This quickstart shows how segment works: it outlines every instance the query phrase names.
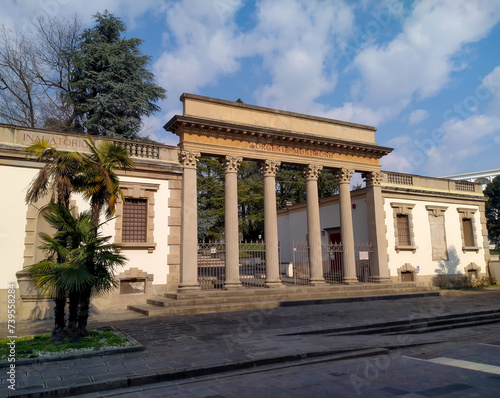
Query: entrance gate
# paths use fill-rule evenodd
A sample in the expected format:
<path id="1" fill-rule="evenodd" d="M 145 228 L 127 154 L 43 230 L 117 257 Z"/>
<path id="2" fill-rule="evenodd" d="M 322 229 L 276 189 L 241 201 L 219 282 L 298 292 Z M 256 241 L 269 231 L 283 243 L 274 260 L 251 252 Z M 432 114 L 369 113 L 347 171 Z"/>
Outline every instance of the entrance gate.
<path id="1" fill-rule="evenodd" d="M 343 283 L 345 274 L 342 262 L 343 247 L 342 243 L 331 243 L 327 245 L 322 245 L 322 253 L 323 275 L 326 283 L 337 284 Z M 307 285 L 310 281 L 310 265 L 309 261 L 310 255 L 308 243 L 300 242 L 293 242 L 293 283 L 297 285 Z M 356 243 L 355 248 L 356 276 L 358 282 L 373 282 L 373 259 L 374 250 L 373 245 L 369 243 Z"/>
<path id="2" fill-rule="evenodd" d="M 225 264 L 226 262 L 226 243 L 200 243 L 198 246 L 198 280 L 200 288 L 204 290 L 223 289 L 226 276 Z M 240 281 L 243 287 L 256 288 L 265 286 L 266 274 L 266 260 L 265 243 L 261 240 L 260 242 L 240 243 L 239 246 L 238 264 Z"/>
<path id="3" fill-rule="evenodd" d="M 342 277 L 344 283 L 352 283 L 376 276 L 379 282 L 390 281 L 385 244 L 384 215 L 381 188 L 380 158 L 391 152 L 392 148 L 379 146 L 375 140 L 376 128 L 369 126 L 204 97 L 191 94 L 182 94 L 183 114 L 174 116 L 163 128 L 179 136 L 179 160 L 183 167 L 181 186 L 182 197 L 172 199 L 181 203 L 180 217 L 172 217 L 172 221 L 183 220 L 180 229 L 180 250 L 170 259 L 179 263 L 179 292 L 200 289 L 200 282 L 207 285 L 219 286 L 220 275 L 224 273 L 224 289 L 241 288 L 247 279 L 258 285 L 261 273 L 251 271 L 249 278 L 240 278 L 237 184 L 238 168 L 242 160 L 254 160 L 260 163 L 263 176 L 264 196 L 265 285 L 270 288 L 283 286 L 280 276 L 280 265 L 276 202 L 276 173 L 281 163 L 301 165 L 305 175 L 307 198 L 307 233 L 310 246 L 307 250 L 309 267 L 309 283 L 316 286 L 324 285 L 324 264 L 321 243 L 321 231 L 318 192 L 318 176 L 322 168 L 335 169 L 339 186 L 339 212 L 342 235 Z M 197 252 L 197 196 L 196 165 L 201 155 L 218 156 L 224 163 L 225 209 L 225 269 L 219 271 L 219 265 L 204 266 L 206 272 L 218 271 L 218 275 L 199 280 Z M 366 190 L 368 223 L 368 238 L 376 248 L 368 274 L 361 272 L 362 278 L 357 276 L 350 191 L 351 176 L 356 171 L 363 173 L 367 186 Z M 332 260 L 328 257 L 327 266 L 331 267 Z"/>

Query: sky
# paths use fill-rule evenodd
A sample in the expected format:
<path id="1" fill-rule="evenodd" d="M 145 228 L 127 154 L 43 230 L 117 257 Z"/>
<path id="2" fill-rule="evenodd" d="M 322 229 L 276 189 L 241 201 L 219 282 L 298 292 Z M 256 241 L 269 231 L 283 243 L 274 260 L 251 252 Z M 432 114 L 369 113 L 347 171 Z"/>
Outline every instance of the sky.
<path id="1" fill-rule="evenodd" d="M 164 144 L 177 145 L 179 139 L 161 127 L 173 116 L 183 112 L 179 96 L 185 92 L 234 101 L 239 98 L 248 104 L 319 116 L 377 127 L 376 142 L 395 150 L 381 160 L 383 170 L 431 176 L 440 176 L 499 168 L 500 128 L 500 0 L 357 0 L 177 0 L 0 0 L 0 24 L 25 29 L 33 12 L 63 18 L 78 13 L 86 27 L 92 26 L 94 13 L 108 10 L 127 24 L 126 37 L 143 39 L 142 52 L 151 57 L 150 69 L 155 75 L 157 84 L 167 90 L 167 99 L 159 103 L 162 110 L 144 121 L 143 133 Z"/>

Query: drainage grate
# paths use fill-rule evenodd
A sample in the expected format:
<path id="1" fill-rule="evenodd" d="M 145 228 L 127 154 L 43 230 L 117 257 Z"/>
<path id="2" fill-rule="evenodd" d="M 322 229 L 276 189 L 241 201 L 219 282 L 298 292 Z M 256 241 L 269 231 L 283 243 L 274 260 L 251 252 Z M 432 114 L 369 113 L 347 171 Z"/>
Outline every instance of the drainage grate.
<path id="1" fill-rule="evenodd" d="M 409 358 L 410 358 L 426 360 L 434 359 L 440 357 L 440 355 L 431 354 L 427 353 L 420 353 L 422 354 L 404 355 Z"/>

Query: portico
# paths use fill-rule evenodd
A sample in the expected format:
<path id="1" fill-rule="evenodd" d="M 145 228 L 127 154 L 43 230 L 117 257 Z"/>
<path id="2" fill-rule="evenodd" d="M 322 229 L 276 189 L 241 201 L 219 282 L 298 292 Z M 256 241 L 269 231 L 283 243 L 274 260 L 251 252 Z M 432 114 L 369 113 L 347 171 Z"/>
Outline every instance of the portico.
<path id="1" fill-rule="evenodd" d="M 374 280 L 381 282 L 389 281 L 381 189 L 380 158 L 393 149 L 376 145 L 374 127 L 221 100 L 190 94 L 182 94 L 183 115 L 174 116 L 163 128 L 179 136 L 180 161 L 184 169 L 182 184 L 180 271 L 179 291 L 200 289 L 197 277 L 197 205 L 196 162 L 201 155 L 216 156 L 223 160 L 225 169 L 225 237 L 226 255 L 225 259 L 226 277 L 224 288 L 229 289 L 240 288 L 238 250 L 237 170 L 242 160 L 252 160 L 260 162 L 264 179 L 264 233 L 266 245 L 266 276 L 265 287 L 280 287 L 275 182 L 276 171 L 280 164 L 287 163 L 303 166 L 307 185 L 307 231 L 309 247 L 310 283 L 316 287 L 325 283 L 321 261 L 321 233 L 319 217 L 318 174 L 322 168 L 336 169 L 339 186 L 341 231 L 343 250 L 344 284 L 357 283 L 355 263 L 353 224 L 351 209 L 350 180 L 355 171 L 362 172 L 366 179 L 368 190 L 367 200 L 369 235 L 374 247 Z"/>

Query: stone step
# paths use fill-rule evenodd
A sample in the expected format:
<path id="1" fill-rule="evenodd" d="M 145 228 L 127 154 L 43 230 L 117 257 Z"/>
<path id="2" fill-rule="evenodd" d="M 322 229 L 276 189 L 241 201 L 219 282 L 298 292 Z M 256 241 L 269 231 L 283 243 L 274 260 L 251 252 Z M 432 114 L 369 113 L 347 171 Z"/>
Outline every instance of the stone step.
<path id="1" fill-rule="evenodd" d="M 419 318 L 412 318 L 373 324 L 369 325 L 358 325 L 315 330 L 311 330 L 304 332 L 297 332 L 286 334 L 286 336 L 309 335 L 349 336 L 354 335 L 381 335 L 410 334 L 424 333 L 450 329 L 457 327 L 476 326 L 480 324 L 487 324 L 500 322 L 500 309 L 495 310 L 491 310 L 452 314 L 430 316 Z"/>
<path id="2" fill-rule="evenodd" d="M 241 301 L 243 296 L 214 297 L 220 300 L 210 300 L 206 301 L 197 299 L 193 302 L 184 300 L 175 300 L 159 297 L 157 301 L 153 299 L 154 304 L 148 304 L 128 306 L 128 309 L 141 313 L 147 316 L 156 316 L 179 315 L 240 311 L 247 311 L 251 310 L 276 308 L 282 306 L 303 305 L 322 304 L 355 299 L 356 300 L 403 298 L 421 296 L 439 295 L 439 292 L 433 291 L 423 291 L 420 289 L 406 288 L 408 289 L 390 290 L 385 290 L 365 291 L 363 295 L 355 291 L 345 291 L 337 295 L 328 294 L 328 295 L 319 294 L 302 297 L 295 295 L 290 298 L 282 299 L 278 297 L 264 296 L 263 300 L 253 300 L 249 300 Z"/>
<path id="3" fill-rule="evenodd" d="M 223 295 L 199 297 L 186 297 L 175 299 L 163 297 L 159 296 L 145 301 L 149 304 L 166 307 L 196 305 L 216 303 L 251 302 L 275 300 L 282 301 L 294 301 L 326 299 L 337 297 L 351 297 L 360 295 L 359 290 L 332 290 L 318 291 L 314 289 L 307 289 L 303 291 L 293 292 L 288 292 L 287 289 L 279 289 L 284 291 L 276 291 L 277 289 L 265 289 L 265 294 L 243 295 Z M 404 288 L 368 289 L 363 291 L 363 295 L 382 295 L 408 293 L 416 293 L 429 291 L 416 287 L 406 287 Z"/>
<path id="4" fill-rule="evenodd" d="M 224 296 L 222 297 L 233 296 L 253 296 L 274 294 L 279 291 L 281 294 L 284 290 L 288 294 L 311 292 L 326 292 L 349 291 L 355 291 L 362 292 L 368 290 L 384 290 L 388 288 L 394 288 L 401 289 L 418 287 L 420 291 L 437 291 L 437 288 L 422 286 L 418 286 L 413 282 L 408 282 L 404 283 L 385 284 L 367 283 L 361 283 L 349 285 L 339 284 L 332 285 L 327 283 L 323 286 L 289 286 L 285 285 L 279 288 L 245 288 L 229 290 L 218 289 L 210 290 L 199 290 L 187 291 L 180 293 L 169 293 L 164 296 L 174 299 L 186 299 Z"/>

